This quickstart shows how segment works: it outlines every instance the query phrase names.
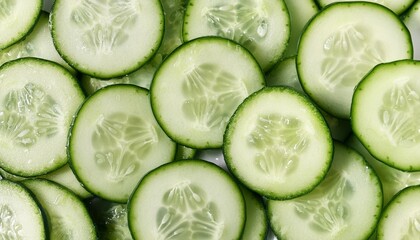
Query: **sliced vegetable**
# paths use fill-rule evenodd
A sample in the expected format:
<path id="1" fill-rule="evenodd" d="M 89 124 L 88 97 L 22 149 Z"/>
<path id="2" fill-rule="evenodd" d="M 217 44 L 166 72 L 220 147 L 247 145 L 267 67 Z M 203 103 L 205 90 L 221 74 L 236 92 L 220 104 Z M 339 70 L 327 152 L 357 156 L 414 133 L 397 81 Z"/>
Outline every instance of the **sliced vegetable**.
<path id="1" fill-rule="evenodd" d="M 200 160 L 184 160 L 166 164 L 148 173 L 141 181 L 128 202 L 128 218 L 130 231 L 135 239 L 203 239 L 237 239 L 241 237 L 246 218 L 245 211 L 245 203 L 240 189 L 230 176 L 222 169 L 213 164 Z"/>
<path id="2" fill-rule="evenodd" d="M 333 153 L 333 144 L 330 132 L 324 119 L 316 107 L 304 96 L 291 88 L 281 87 L 267 87 L 251 95 L 239 106 L 229 122 L 224 138 L 224 144 L 223 148 L 226 164 L 230 171 L 248 188 L 268 198 L 275 199 L 290 199 L 310 192 L 325 176 L 331 164 Z"/>

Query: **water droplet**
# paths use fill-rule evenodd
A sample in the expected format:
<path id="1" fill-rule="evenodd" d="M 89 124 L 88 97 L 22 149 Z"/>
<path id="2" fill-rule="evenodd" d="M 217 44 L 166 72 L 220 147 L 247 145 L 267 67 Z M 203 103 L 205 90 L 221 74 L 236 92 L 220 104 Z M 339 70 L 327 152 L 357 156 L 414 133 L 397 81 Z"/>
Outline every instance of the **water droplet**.
<path id="1" fill-rule="evenodd" d="M 266 20 L 262 20 L 258 27 L 257 28 L 257 32 L 258 36 L 263 38 L 264 37 L 267 35 L 268 31 L 268 22 L 267 24 Z"/>

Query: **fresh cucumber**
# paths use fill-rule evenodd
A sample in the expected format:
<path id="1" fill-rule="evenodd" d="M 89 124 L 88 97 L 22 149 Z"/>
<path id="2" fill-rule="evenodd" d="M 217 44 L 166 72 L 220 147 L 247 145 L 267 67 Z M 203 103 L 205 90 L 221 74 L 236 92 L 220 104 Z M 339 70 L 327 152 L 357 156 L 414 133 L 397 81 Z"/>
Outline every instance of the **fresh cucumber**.
<path id="1" fill-rule="evenodd" d="M 12 45 L 7 48 L 0 50 L 0 66 L 6 62 L 20 58 L 27 57 L 35 57 L 45 59 L 56 62 L 65 67 L 70 71 L 75 74 L 75 70 L 68 65 L 60 56 L 54 47 L 49 27 L 49 13 L 42 11 L 32 31 L 22 40 Z"/>
<path id="2" fill-rule="evenodd" d="M 186 42 L 196 38 L 206 36 L 219 36 L 233 40 L 247 48 L 255 57 L 263 69 L 267 70 L 278 61 L 286 49 L 290 33 L 290 20 L 287 8 L 283 0 L 267 0 L 263 1 L 253 0 L 244 1 L 238 0 L 227 2 L 223 0 L 216 0 L 212 1 L 204 0 L 190 0 L 185 13 L 183 31 L 183 37 Z"/>
<path id="3" fill-rule="evenodd" d="M 419 212 L 420 208 L 418 203 L 420 198 L 420 184 L 415 186 L 407 187 L 399 192 L 389 203 L 383 211 L 382 215 L 378 224 L 377 233 L 377 240 L 412 239 L 417 239 L 420 237 L 419 220 Z"/>
<path id="4" fill-rule="evenodd" d="M 156 52 L 162 40 L 164 28 L 164 17 L 162 7 L 158 0 L 138 1 L 133 0 L 127 1 L 104 1 L 100 0 L 82 1 L 55 0 L 51 14 L 51 31 L 55 47 L 60 54 L 72 67 L 85 74 L 100 78 L 111 78 L 121 76 L 134 71 L 147 62 Z"/>
<path id="5" fill-rule="evenodd" d="M 371 68 L 380 63 L 401 59 L 412 58 L 412 43 L 409 32 L 401 20 L 389 9 L 379 4 L 358 1 L 360 2 L 342 2 L 330 4 L 311 19 L 304 31 L 299 42 L 297 57 L 297 69 L 302 86 L 306 93 L 325 111 L 338 118 L 349 118 L 353 92 L 356 85 Z"/>
<path id="6" fill-rule="evenodd" d="M 393 11 L 397 14 L 401 14 L 407 10 L 412 5 L 415 0 L 380 0 L 382 1 L 374 0 L 363 0 L 366 2 L 371 2 L 375 3 L 380 4 L 392 10 Z M 337 2 L 350 2 L 355 0 L 316 0 L 318 4 L 322 7 L 324 7 L 329 4 Z"/>
<path id="7" fill-rule="evenodd" d="M 260 195 L 253 192 L 246 188 L 241 185 L 239 185 L 243 194 L 246 206 L 246 220 L 243 233 L 241 239 L 242 240 L 265 240 L 267 236 L 268 230 L 268 220 L 263 199 Z"/>
<path id="8" fill-rule="evenodd" d="M 336 142 L 332 166 L 326 177 L 312 192 L 300 197 L 283 201 L 268 200 L 268 213 L 271 226 L 278 239 L 338 239 L 342 240 L 367 239 L 374 231 L 382 210 L 382 199 L 381 183 L 372 168 L 368 165 L 360 154 L 343 144 Z"/>
<path id="9" fill-rule="evenodd" d="M 67 135 L 73 116 L 84 99 L 84 95 L 75 78 L 63 67 L 50 61 L 34 58 L 22 58 L 4 64 L 0 69 L 0 114 L 0 167 L 13 174 L 27 177 L 45 174 L 65 165 L 67 161 L 66 151 Z"/>
<path id="10" fill-rule="evenodd" d="M 227 123 L 232 114 L 243 99 L 253 92 L 262 88 L 265 83 L 263 74 L 259 66 L 253 57 L 247 50 L 231 40 L 215 37 L 202 37 L 184 44 L 173 52 L 159 67 L 152 82 L 150 90 L 151 105 L 157 120 L 166 133 L 176 142 L 188 147 L 200 149 L 221 147 L 223 143 L 223 135 Z"/>
<path id="11" fill-rule="evenodd" d="M 105 80 L 97 78 L 84 74 L 81 78 L 81 83 L 87 94 L 91 94 L 98 89 L 108 85 L 123 83 L 133 84 L 149 89 L 152 80 L 157 68 L 162 62 L 174 49 L 182 44 L 182 32 L 183 18 L 187 1 L 185 0 L 161 0 L 165 18 L 165 26 L 163 38 L 160 46 L 156 53 L 147 63 L 137 70 L 124 76 Z"/>
<path id="12" fill-rule="evenodd" d="M 227 167 L 242 183 L 250 189 L 268 198 L 275 199 L 290 199 L 307 193 L 320 183 L 327 173 L 331 163 L 333 154 L 333 144 L 331 135 L 326 123 L 320 112 L 305 96 L 290 88 L 282 87 L 267 87 L 249 96 L 238 108 L 230 120 L 225 133 L 223 150 Z"/>
<path id="13" fill-rule="evenodd" d="M 180 239 L 184 240 L 203 239 L 216 239 L 233 240 L 241 237 L 246 218 L 245 211 L 245 203 L 241 191 L 234 180 L 222 169 L 211 163 L 201 160 L 184 160 L 166 164 L 151 171 L 142 179 L 128 202 L 128 215 L 129 227 L 134 239 Z"/>
<path id="14" fill-rule="evenodd" d="M 365 77 L 358 85 L 353 96 L 351 116 L 351 121 L 354 133 L 361 142 L 372 155 L 379 160 L 391 166 L 404 171 L 416 171 L 420 170 L 420 154 L 418 150 L 420 143 L 419 119 L 418 117 L 420 102 L 420 86 L 419 82 L 420 72 L 420 62 L 412 60 L 400 60 L 395 62 L 379 64 L 370 72 Z"/>
<path id="15" fill-rule="evenodd" d="M 346 144 L 354 149 L 359 152 L 372 167 L 374 169 L 381 181 L 383 191 L 384 199 L 384 204 L 387 204 L 393 197 L 393 196 L 406 187 L 416 185 L 420 185 L 420 172 L 408 172 L 399 170 L 389 166 L 385 164 L 373 157 L 357 138 L 355 135 L 351 135 L 346 141 Z"/>
<path id="16" fill-rule="evenodd" d="M 26 180 L 22 182 L 35 196 L 40 203 L 47 217 L 49 232 L 49 239 L 53 240 L 68 239 L 96 240 L 96 235 L 95 228 L 86 208 L 81 200 L 69 190 L 51 181 L 40 179 L 33 179 L 31 180 Z"/>
<path id="17" fill-rule="evenodd" d="M 10 0 L 2 0 L 0 3 L 0 27 L 1 31 L 0 38 L 0 50 L 10 46 L 15 43 L 23 39 L 33 28 L 41 12 L 42 8 L 43 0 L 28 0 L 24 1 Z"/>
<path id="18" fill-rule="evenodd" d="M 2 179 L 0 182 L 0 221 L 1 225 L 0 232 L 0 239 L 41 240 L 46 239 L 46 226 L 44 223 L 44 216 L 37 201 L 34 198 L 31 192 L 26 187 L 8 180 Z"/>
<path id="19" fill-rule="evenodd" d="M 76 176 L 86 188 L 90 192 L 107 200 L 118 202 L 126 202 L 140 179 L 151 170 L 174 159 L 176 145 L 162 130 L 156 121 L 150 107 L 149 92 L 145 89 L 132 85 L 121 85 L 108 86 L 97 91 L 86 100 L 77 113 L 69 134 L 68 153 L 70 165 Z"/>

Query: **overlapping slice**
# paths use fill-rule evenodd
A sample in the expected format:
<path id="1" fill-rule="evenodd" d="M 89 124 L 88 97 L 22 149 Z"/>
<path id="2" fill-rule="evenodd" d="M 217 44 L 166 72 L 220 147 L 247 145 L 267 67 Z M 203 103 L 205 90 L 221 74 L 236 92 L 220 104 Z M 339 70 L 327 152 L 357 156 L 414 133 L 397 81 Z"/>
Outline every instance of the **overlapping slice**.
<path id="1" fill-rule="evenodd" d="M 77 114 L 70 132 L 68 150 L 71 166 L 76 176 L 90 192 L 107 200 L 118 202 L 126 202 L 140 179 L 151 170 L 174 159 L 176 145 L 162 130 L 156 121 L 150 107 L 149 92 L 145 89 L 132 85 L 121 85 L 109 86 L 101 89 L 96 92 L 84 102 Z"/>
<path id="2" fill-rule="evenodd" d="M 249 52 L 243 47 L 232 41 L 218 37 L 203 37 L 184 44 L 173 52 L 162 64 L 157 71 L 151 85 L 151 100 L 152 108 L 157 120 L 167 134 L 175 141 L 183 145 L 193 148 L 217 148 L 223 145 L 223 135 L 227 123 L 238 105 L 250 94 L 262 88 L 265 83 L 263 74 L 258 64 Z"/>
<path id="3" fill-rule="evenodd" d="M 360 82 L 364 75 L 372 69 L 376 64 L 403 59 L 412 58 L 412 44 L 409 32 L 400 19 L 389 9 L 378 4 L 367 2 L 348 2 L 344 3 L 335 3 L 327 6 L 310 21 L 300 39 L 297 57 L 297 69 L 303 89 L 321 108 L 335 117 L 344 118 L 349 118 L 352 97 L 355 86 Z"/>
<path id="4" fill-rule="evenodd" d="M 224 138 L 224 154 L 226 163 L 230 171 L 245 185 L 252 190 L 266 197 L 274 199 L 288 199 L 302 195 L 312 190 L 325 176 L 332 161 L 333 147 L 331 135 L 326 123 L 319 111 L 307 98 L 291 88 L 281 87 L 268 87 L 251 95 L 241 104 L 229 122 Z"/>
<path id="5" fill-rule="evenodd" d="M 283 0 L 268 0 L 264 1 L 248 0 L 249 1 L 236 0 L 227 2 L 223 0 L 210 1 L 206 0 L 189 1 L 184 18 L 183 36 L 185 41 L 205 36 L 218 36 L 233 40 L 247 48 L 256 58 L 263 69 L 267 70 L 281 57 L 287 46 L 290 34 L 290 20 L 287 8 Z"/>
<path id="6" fill-rule="evenodd" d="M 268 213 L 271 227 L 278 239 L 318 239 L 329 240 L 338 239 L 342 240 L 369 239 L 373 232 L 379 219 L 382 208 L 382 196 L 381 185 L 379 180 L 375 173 L 364 160 L 362 156 L 355 151 L 336 141 L 333 163 L 325 179 L 311 192 L 301 197 L 283 201 L 268 200 Z"/>
<path id="7" fill-rule="evenodd" d="M 405 171 L 413 171 L 420 170 L 420 154 L 418 150 L 420 145 L 419 117 L 420 109 L 420 62 L 411 60 L 402 60 L 394 62 L 378 65 L 366 76 L 356 88 L 353 99 L 351 115 L 351 120 L 354 133 L 366 148 L 374 157 L 383 162 L 398 169 Z"/>
<path id="8" fill-rule="evenodd" d="M 44 174 L 65 165 L 67 161 L 66 149 L 67 135 L 73 116 L 84 99 L 84 95 L 75 78 L 63 67 L 50 61 L 32 58 L 23 58 L 3 64 L 0 71 L 0 166 L 5 170 L 13 174 L 29 177 Z"/>

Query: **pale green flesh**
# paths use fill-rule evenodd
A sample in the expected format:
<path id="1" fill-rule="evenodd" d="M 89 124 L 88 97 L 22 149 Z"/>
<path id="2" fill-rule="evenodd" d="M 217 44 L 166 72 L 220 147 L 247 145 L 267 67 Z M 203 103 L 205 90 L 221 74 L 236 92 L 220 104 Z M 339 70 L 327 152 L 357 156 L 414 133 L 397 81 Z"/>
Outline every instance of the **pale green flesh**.
<path id="1" fill-rule="evenodd" d="M 334 116 L 341 118 L 349 118 L 352 98 L 354 88 L 371 68 L 380 63 L 401 59 L 412 58 L 412 42 L 408 31 L 400 20 L 388 9 L 379 5 L 367 2 L 363 3 L 340 3 L 332 4 L 313 18 L 302 35 L 297 56 L 297 69 L 304 89 L 322 109 Z"/>
<path id="2" fill-rule="evenodd" d="M 82 107 L 75 120 L 69 144 L 70 150 L 71 165 L 76 175 L 89 191 L 110 201 L 125 202 L 140 179 L 150 170 L 162 164 L 173 160 L 176 144 L 167 137 L 156 122 L 150 108 L 147 90 L 133 85 L 113 85 L 102 89 L 92 96 Z"/>
<path id="3" fill-rule="evenodd" d="M 22 183 L 31 190 L 42 206 L 47 216 L 49 231 L 49 237 L 52 239 L 96 239 L 95 229 L 92 221 L 82 201 L 75 195 L 66 189 L 57 184 L 46 180 L 36 179 L 32 180 L 26 180 Z"/>
<path id="4" fill-rule="evenodd" d="M 176 240 L 199 239 L 207 240 L 216 239 L 238 239 L 241 234 L 245 218 L 245 206 L 239 189 L 225 172 L 212 164 L 199 160 L 186 160 L 169 164 L 154 171 L 142 181 L 130 200 L 128 208 L 129 214 L 129 225 L 134 237 L 141 239 L 172 239 Z M 218 188 L 211 187 L 213 184 Z"/>
<path id="5" fill-rule="evenodd" d="M 420 103 L 420 84 L 417 77 L 420 73 L 420 66 L 418 62 L 410 60 L 403 60 L 401 61 L 379 65 L 366 77 L 356 89 L 353 102 L 352 119 L 353 128 L 356 135 L 374 157 L 398 169 L 408 171 L 420 170 L 417 148 L 420 144 L 419 120 L 418 118 Z M 369 115 L 370 121 L 364 121 Z"/>
<path id="6" fill-rule="evenodd" d="M 0 195 L 2 196 L 0 200 L 0 219 L 1 225 L 0 234 L 0 238 L 7 240 L 11 239 L 26 240 L 41 240 L 45 239 L 45 228 L 41 211 L 31 194 L 23 187 L 7 180 L 0 180 Z"/>
<path id="7" fill-rule="evenodd" d="M 228 2 L 219 0 L 210 2 L 208 1 L 196 0 L 191 2 L 187 7 L 184 23 L 183 36 L 186 41 L 199 37 L 206 36 L 219 36 L 233 40 L 239 43 L 248 49 L 256 58 L 264 70 L 269 69 L 280 57 L 285 50 L 290 33 L 289 16 L 285 5 L 283 1 L 232 1 Z"/>
<path id="8" fill-rule="evenodd" d="M 332 142 L 329 129 L 318 111 L 302 96 L 293 90 L 282 87 L 271 87 L 256 93 L 246 100 L 238 109 L 229 124 L 225 137 L 224 153 L 228 168 L 248 187 L 268 198 L 281 199 L 286 199 L 304 194 L 312 189 L 325 175 L 330 164 L 332 156 Z M 278 108 L 276 104 L 282 104 L 283 108 Z"/>
<path id="9" fill-rule="evenodd" d="M 99 78 L 110 78 L 122 76 L 137 69 L 150 59 L 157 50 L 162 39 L 164 22 L 163 13 L 160 2 L 156 0 L 140 2 L 136 0 L 125 1 L 121 0 L 111 1 L 67 1 L 57 0 L 53 6 L 51 19 L 52 27 L 52 34 L 57 51 L 75 68 L 81 72 Z M 140 46 L 135 48 L 131 46 Z"/>
<path id="10" fill-rule="evenodd" d="M 311 192 L 303 196 L 294 199 L 283 201 L 277 201 L 269 200 L 268 205 L 268 212 L 271 226 L 276 235 L 281 239 L 365 239 L 371 235 L 374 230 L 382 208 L 382 194 L 379 180 L 374 173 L 366 164 L 361 156 L 356 152 L 336 142 L 335 147 L 335 154 L 332 166 L 326 178 Z"/>
<path id="11" fill-rule="evenodd" d="M 1 68 L 0 84 L 3 91 L 0 95 L 0 141 L 2 145 L 0 152 L 2 167 L 7 171 L 13 174 L 25 176 L 33 176 L 43 174 L 64 165 L 67 160 L 66 153 L 67 129 L 69 128 L 72 117 L 81 103 L 84 97 L 74 78 L 63 68 L 47 61 L 37 59 L 27 58 L 11 62 Z"/>
<path id="12" fill-rule="evenodd" d="M 264 81 L 262 73 L 256 62 L 248 52 L 240 46 L 229 40 L 216 37 L 208 37 L 191 41 L 179 48 L 164 61 L 156 74 L 151 87 L 151 96 L 153 112 L 167 134 L 180 144 L 193 148 L 216 148 L 222 146 L 222 136 L 230 117 L 236 108 L 246 96 L 264 86 Z"/>

